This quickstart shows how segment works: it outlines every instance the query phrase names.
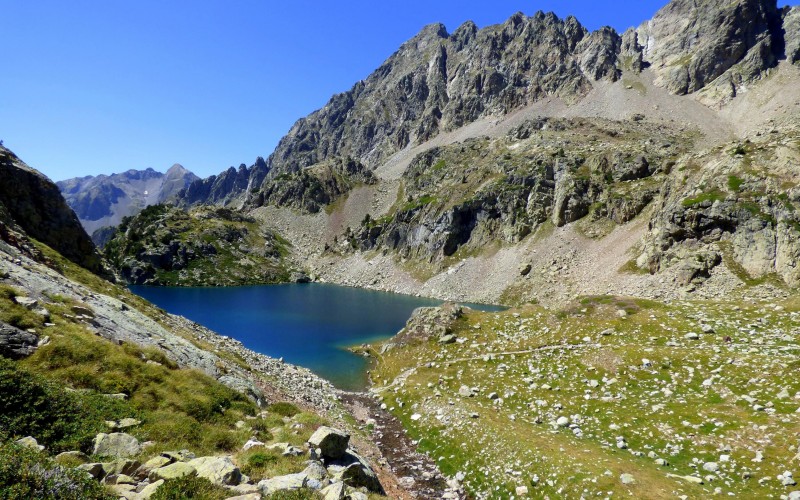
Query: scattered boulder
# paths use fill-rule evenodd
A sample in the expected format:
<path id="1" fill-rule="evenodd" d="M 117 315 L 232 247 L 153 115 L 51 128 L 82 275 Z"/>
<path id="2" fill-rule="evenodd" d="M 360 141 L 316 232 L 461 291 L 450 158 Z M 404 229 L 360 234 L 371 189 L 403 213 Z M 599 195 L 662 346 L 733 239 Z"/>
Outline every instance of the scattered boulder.
<path id="1" fill-rule="evenodd" d="M 67 451 L 59 454 L 54 457 L 55 460 L 60 463 L 66 462 L 67 463 L 73 463 L 77 462 L 85 464 L 90 462 L 90 457 L 84 453 L 80 451 Z"/>
<path id="2" fill-rule="evenodd" d="M 129 434 L 123 433 L 113 433 L 109 434 L 101 433 L 95 437 L 93 455 L 116 457 L 121 458 L 134 456 L 140 453 L 141 447 L 137 439 Z"/>
<path id="3" fill-rule="evenodd" d="M 343 456 L 347 450 L 349 442 L 350 435 L 340 430 L 324 426 L 322 426 L 314 432 L 314 433 L 309 439 L 309 443 L 315 447 L 321 450 L 322 457 L 330 459 L 337 459 Z"/>
<path id="4" fill-rule="evenodd" d="M 297 490 L 306 487 L 308 480 L 307 476 L 302 473 L 295 473 L 263 480 L 258 483 L 258 487 L 263 495 L 268 496 L 276 492 L 286 490 Z"/>
<path id="5" fill-rule="evenodd" d="M 151 482 L 154 482 L 160 479 L 168 480 L 197 475 L 197 471 L 196 468 L 189 464 L 184 462 L 176 462 L 171 464 L 151 471 L 148 477 Z"/>
<path id="6" fill-rule="evenodd" d="M 0 322 L 0 356 L 6 357 L 12 359 L 19 359 L 24 358 L 33 354 L 38 346 L 39 337 L 34 333 L 23 331 L 11 325 Z"/>
<path id="7" fill-rule="evenodd" d="M 46 448 L 42 445 L 39 445 L 36 439 L 30 436 L 29 436 L 16 440 L 16 444 L 38 451 L 42 451 Z"/>
<path id="8" fill-rule="evenodd" d="M 320 494 L 321 493 L 323 500 L 343 500 L 346 496 L 347 492 L 345 484 L 341 482 L 337 482 L 332 484 L 325 488 L 321 490 Z"/>
<path id="9" fill-rule="evenodd" d="M 195 468 L 199 477 L 205 478 L 215 484 L 222 485 L 238 485 L 242 479 L 242 475 L 240 470 L 232 461 L 229 457 L 200 457 L 189 462 L 189 465 Z"/>

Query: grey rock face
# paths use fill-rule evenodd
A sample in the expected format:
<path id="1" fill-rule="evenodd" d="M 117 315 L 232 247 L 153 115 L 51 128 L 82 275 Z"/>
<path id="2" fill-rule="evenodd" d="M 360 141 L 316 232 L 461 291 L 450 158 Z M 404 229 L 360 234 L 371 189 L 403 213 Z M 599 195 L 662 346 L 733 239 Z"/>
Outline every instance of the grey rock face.
<path id="1" fill-rule="evenodd" d="M 785 51 L 787 60 L 792 63 L 796 64 L 800 63 L 800 7 L 786 8 L 783 23 L 783 28 L 785 35 Z"/>
<path id="2" fill-rule="evenodd" d="M 0 146 L 0 176 L 3 180 L 0 184 L 0 239 L 13 243 L 17 240 L 13 233 L 16 227 L 21 232 L 46 244 L 57 251 L 66 258 L 91 271 L 108 277 L 93 243 L 80 224 L 79 220 L 61 195 L 56 185 L 43 175 L 25 164 L 10 151 Z"/>
<path id="3" fill-rule="evenodd" d="M 39 338 L 36 334 L 26 332 L 10 325 L 0 322 L 0 355 L 6 357 L 13 359 L 20 359 L 29 356 L 35 352 L 38 344 Z"/>
<path id="4" fill-rule="evenodd" d="M 673 0 L 656 14 L 653 19 L 638 28 L 638 40 L 644 47 L 644 58 L 659 76 L 658 82 L 672 93 L 685 94 L 699 91 L 719 77 L 725 75 L 725 82 L 718 84 L 730 86 L 735 96 L 735 88 L 756 79 L 768 68 L 775 64 L 782 45 L 781 17 L 775 0 L 710 0 L 699 2 L 692 0 Z"/>

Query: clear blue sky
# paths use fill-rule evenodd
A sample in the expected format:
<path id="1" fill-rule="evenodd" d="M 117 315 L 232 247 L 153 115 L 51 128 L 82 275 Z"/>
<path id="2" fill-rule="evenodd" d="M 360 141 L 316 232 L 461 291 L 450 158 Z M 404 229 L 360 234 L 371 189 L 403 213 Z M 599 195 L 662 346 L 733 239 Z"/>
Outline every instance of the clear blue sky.
<path id="1" fill-rule="evenodd" d="M 156 1 L 152 0 L 0 0 L 2 64 L 0 79 L 0 139 L 30 165 L 56 180 L 151 167 L 163 171 L 178 162 L 203 177 L 218 173 L 231 165 L 252 164 L 257 156 L 267 157 L 280 139 L 297 119 L 324 105 L 332 94 L 345 91 L 380 65 L 403 42 L 431 22 L 443 22 L 451 32 L 467 19 L 481 26 L 502 22 L 517 10 L 530 15 L 538 10 L 553 11 L 563 17 L 572 13 L 591 30 L 607 24 L 621 30 L 650 18 L 667 0 L 616 1 L 600 0 L 545 0 L 537 1 L 483 0 L 351 0 L 334 2 L 303 0 Z"/>

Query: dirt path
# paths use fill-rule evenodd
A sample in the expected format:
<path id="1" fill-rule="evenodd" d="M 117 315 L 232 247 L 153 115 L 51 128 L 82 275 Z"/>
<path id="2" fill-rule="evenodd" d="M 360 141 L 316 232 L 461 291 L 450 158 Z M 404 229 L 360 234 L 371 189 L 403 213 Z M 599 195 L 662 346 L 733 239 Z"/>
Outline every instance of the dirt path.
<path id="1" fill-rule="evenodd" d="M 396 485 L 390 480 L 384 485 L 390 498 L 408 498 L 431 499 L 437 498 L 460 499 L 468 498 L 462 493 L 450 489 L 434 461 L 427 456 L 417 452 L 415 444 L 407 434 L 398 420 L 387 411 L 380 408 L 380 404 L 369 393 L 344 393 L 341 400 L 360 423 L 365 423 L 369 418 L 374 420 L 373 440 L 378 447 L 387 466 L 396 479 Z"/>

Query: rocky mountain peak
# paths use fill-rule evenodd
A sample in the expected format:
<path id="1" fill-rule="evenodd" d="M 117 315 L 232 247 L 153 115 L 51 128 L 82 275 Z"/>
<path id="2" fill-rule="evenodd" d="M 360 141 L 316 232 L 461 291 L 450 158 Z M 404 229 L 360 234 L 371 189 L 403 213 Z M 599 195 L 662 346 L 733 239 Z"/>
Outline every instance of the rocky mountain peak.
<path id="1" fill-rule="evenodd" d="M 699 91 L 721 76 L 726 75 L 725 81 L 717 84 L 730 86 L 734 94 L 737 86 L 759 77 L 763 71 L 774 65 L 783 48 L 783 40 L 781 32 L 781 17 L 776 0 L 710 0 L 699 2 L 695 0 L 674 0 L 657 12 L 653 19 L 640 26 L 638 33 L 644 57 L 658 75 L 657 83 L 677 94 L 685 94 Z"/>

